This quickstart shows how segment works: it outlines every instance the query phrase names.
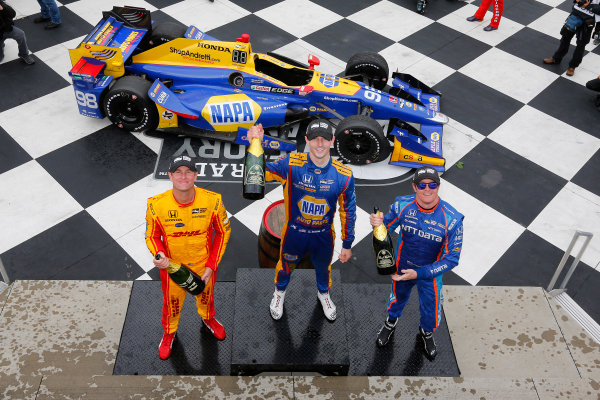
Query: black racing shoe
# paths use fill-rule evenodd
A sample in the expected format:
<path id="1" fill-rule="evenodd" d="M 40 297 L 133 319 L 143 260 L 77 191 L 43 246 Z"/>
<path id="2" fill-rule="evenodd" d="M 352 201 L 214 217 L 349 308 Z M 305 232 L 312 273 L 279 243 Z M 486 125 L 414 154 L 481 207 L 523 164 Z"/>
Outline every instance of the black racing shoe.
<path id="1" fill-rule="evenodd" d="M 427 4 L 427 1 L 425 0 L 419 0 L 417 3 L 417 12 L 424 15 Z"/>
<path id="2" fill-rule="evenodd" d="M 395 327 L 398 321 L 397 319 L 392 325 L 387 318 L 383 325 L 380 329 L 378 333 L 376 343 L 378 347 L 384 347 L 389 341 L 395 331 Z"/>
<path id="3" fill-rule="evenodd" d="M 419 328 L 420 334 L 423 342 L 424 350 L 426 356 L 431 360 L 435 359 L 437 352 L 436 345 L 433 336 L 433 332 L 425 332 L 420 326 Z"/>

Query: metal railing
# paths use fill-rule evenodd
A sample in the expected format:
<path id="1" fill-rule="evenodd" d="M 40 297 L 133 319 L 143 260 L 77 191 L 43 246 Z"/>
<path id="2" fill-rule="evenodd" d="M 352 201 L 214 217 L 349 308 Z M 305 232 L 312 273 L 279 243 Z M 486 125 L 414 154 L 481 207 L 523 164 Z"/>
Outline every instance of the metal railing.
<path id="1" fill-rule="evenodd" d="M 553 297 L 566 291 L 566 286 L 579 262 L 582 256 L 593 236 L 593 234 L 589 232 L 585 232 L 577 230 L 575 233 L 571 242 L 556 270 L 552 279 L 546 291 Z M 566 275 L 558 289 L 553 289 L 570 255 L 577 240 L 580 236 L 584 236 L 586 238 L 579 252 L 570 267 Z"/>
<path id="2" fill-rule="evenodd" d="M 0 281 L 0 293 L 4 292 L 9 285 L 10 285 L 10 281 L 8 275 L 2 262 L 1 257 L 0 260 L 0 275 L 2 275 L 3 282 Z"/>

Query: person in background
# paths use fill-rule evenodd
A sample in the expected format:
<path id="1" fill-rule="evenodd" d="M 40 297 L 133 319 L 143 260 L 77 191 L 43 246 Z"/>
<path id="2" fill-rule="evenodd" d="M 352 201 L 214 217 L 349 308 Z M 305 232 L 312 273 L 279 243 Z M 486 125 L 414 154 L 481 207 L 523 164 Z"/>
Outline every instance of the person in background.
<path id="1" fill-rule="evenodd" d="M 60 26 L 62 21 L 61 20 L 60 12 L 55 0 L 37 0 L 41 8 L 41 16 L 35 18 L 33 23 L 43 23 L 47 22 L 44 29 L 52 29 L 56 28 Z"/>
<path id="2" fill-rule="evenodd" d="M 12 39 L 16 41 L 18 46 L 18 55 L 24 63 L 30 65 L 35 63 L 35 59 L 30 54 L 26 41 L 26 37 L 24 31 L 14 25 L 14 19 L 16 15 L 15 10 L 3 1 L 0 0 L 0 63 L 4 58 L 4 48 L 5 46 L 4 41 L 7 39 Z"/>
<path id="3" fill-rule="evenodd" d="M 571 14 L 568 17 L 560 31 L 561 37 L 560 43 L 558 48 L 552 57 L 543 59 L 544 64 L 559 64 L 567 53 L 569 49 L 570 43 L 573 37 L 576 36 L 576 48 L 571 59 L 565 75 L 573 76 L 575 71 L 582 61 L 585 51 L 585 46 L 590 42 L 592 33 L 595 23 L 595 16 L 600 14 L 600 5 L 597 0 L 593 0 L 593 4 L 588 0 L 574 0 Z"/>
<path id="4" fill-rule="evenodd" d="M 489 25 L 483 28 L 484 31 L 490 31 L 497 30 L 500 22 L 503 10 L 503 0 L 483 0 L 480 6 L 474 15 L 467 18 L 467 21 L 473 22 L 478 21 L 478 22 L 483 20 L 488 9 L 492 6 L 493 15 Z"/>

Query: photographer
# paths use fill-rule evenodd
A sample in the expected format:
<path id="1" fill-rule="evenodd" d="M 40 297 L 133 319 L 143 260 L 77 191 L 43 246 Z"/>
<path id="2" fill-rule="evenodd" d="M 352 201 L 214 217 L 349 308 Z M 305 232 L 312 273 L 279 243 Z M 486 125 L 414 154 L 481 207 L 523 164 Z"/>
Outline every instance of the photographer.
<path id="1" fill-rule="evenodd" d="M 584 54 L 585 47 L 590 41 L 595 22 L 595 16 L 600 14 L 600 6 L 597 0 L 574 0 L 574 4 L 571 13 L 565 22 L 560 32 L 562 36 L 559 47 L 553 56 L 542 61 L 546 64 L 559 64 L 568 51 L 573 36 L 577 36 L 576 46 L 566 74 L 573 77 L 575 69 L 580 65 Z"/>

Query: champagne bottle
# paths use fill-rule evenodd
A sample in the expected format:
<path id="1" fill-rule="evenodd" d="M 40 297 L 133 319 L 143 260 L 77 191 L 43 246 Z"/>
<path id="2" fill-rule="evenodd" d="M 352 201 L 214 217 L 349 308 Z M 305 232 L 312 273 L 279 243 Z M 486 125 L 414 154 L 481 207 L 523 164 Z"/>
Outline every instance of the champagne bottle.
<path id="1" fill-rule="evenodd" d="M 169 267 L 166 269 L 169 276 L 176 284 L 191 294 L 195 296 L 199 295 L 205 289 L 205 284 L 203 280 L 184 265 L 178 264 L 170 260 L 169 261 Z M 159 261 L 160 255 L 158 253 L 155 258 Z"/>
<path id="2" fill-rule="evenodd" d="M 373 228 L 373 247 L 375 255 L 375 260 L 377 268 L 377 272 L 382 275 L 389 275 L 396 272 L 396 267 L 394 257 L 394 250 L 392 240 L 384 224 L 378 226 Z M 378 208 L 374 206 L 374 213 L 377 214 L 380 212 Z"/>
<path id="3" fill-rule="evenodd" d="M 246 152 L 243 171 L 243 197 L 250 200 L 256 200 L 264 198 L 265 184 L 265 158 L 263 149 L 260 140 L 257 138 L 253 138 Z"/>

